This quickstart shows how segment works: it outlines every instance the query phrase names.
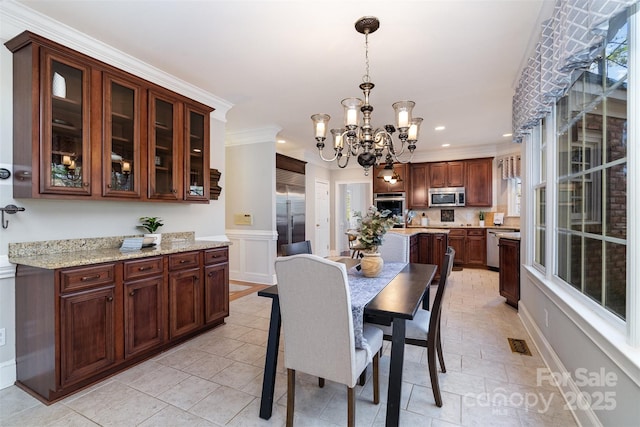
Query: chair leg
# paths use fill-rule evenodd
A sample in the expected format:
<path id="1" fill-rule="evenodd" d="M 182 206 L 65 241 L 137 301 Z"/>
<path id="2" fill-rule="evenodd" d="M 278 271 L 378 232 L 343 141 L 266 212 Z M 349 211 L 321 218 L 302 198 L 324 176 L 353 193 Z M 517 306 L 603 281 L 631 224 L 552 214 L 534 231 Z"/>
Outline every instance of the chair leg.
<path id="1" fill-rule="evenodd" d="M 325 379 L 320 377 L 318 379 L 318 384 L 320 388 L 323 388 L 325 385 Z"/>
<path id="2" fill-rule="evenodd" d="M 355 387 L 351 388 L 352 387 L 348 387 L 348 427 L 355 427 Z"/>
<path id="3" fill-rule="evenodd" d="M 293 427 L 294 416 L 295 394 L 295 370 L 291 369 L 287 369 L 287 406 L 286 427 Z"/>
<path id="4" fill-rule="evenodd" d="M 436 357 L 436 350 L 435 346 L 431 345 L 427 347 L 428 361 L 428 365 L 431 383 L 432 388 L 436 405 L 437 407 L 442 407 L 442 401 L 439 386 L 438 378 L 437 374 Z"/>
<path id="5" fill-rule="evenodd" d="M 379 404 L 380 400 L 379 377 L 379 354 L 377 351 L 373 359 L 373 388 L 374 404 Z"/>
<path id="6" fill-rule="evenodd" d="M 357 384 L 361 386 L 364 386 L 366 382 L 366 375 L 367 369 L 366 366 L 360 375 Z"/>

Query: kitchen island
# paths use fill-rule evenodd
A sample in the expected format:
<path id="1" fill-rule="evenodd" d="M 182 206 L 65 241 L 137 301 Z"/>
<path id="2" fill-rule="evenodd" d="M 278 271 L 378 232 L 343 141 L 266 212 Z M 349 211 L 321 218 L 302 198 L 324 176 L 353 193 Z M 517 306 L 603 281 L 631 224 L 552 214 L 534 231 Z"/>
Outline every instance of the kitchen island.
<path id="1" fill-rule="evenodd" d="M 409 246 L 409 260 L 411 263 L 434 264 L 439 266 L 433 281 L 438 281 L 440 276 L 441 267 L 449 242 L 449 230 L 445 229 L 425 228 L 394 228 L 389 230 L 390 233 L 400 234 L 407 237 L 407 243 Z"/>

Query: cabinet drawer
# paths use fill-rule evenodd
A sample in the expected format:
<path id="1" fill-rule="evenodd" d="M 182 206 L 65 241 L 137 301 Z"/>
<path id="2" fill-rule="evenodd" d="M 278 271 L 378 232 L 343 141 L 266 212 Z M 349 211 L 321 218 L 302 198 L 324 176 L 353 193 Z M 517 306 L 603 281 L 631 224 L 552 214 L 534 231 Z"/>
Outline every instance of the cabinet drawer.
<path id="1" fill-rule="evenodd" d="M 463 229 L 451 229 L 449 232 L 449 236 L 466 236 L 467 232 L 467 230 Z"/>
<path id="2" fill-rule="evenodd" d="M 204 251 L 204 264 L 207 265 L 228 262 L 228 248 L 221 248 L 219 249 L 208 250 Z"/>
<path id="3" fill-rule="evenodd" d="M 151 258 L 145 258 L 140 260 L 128 261 L 124 262 L 124 280 L 128 280 L 151 275 L 163 273 L 163 257 L 153 257 Z"/>
<path id="4" fill-rule="evenodd" d="M 174 270 L 195 267 L 200 265 L 199 252 L 188 252 L 184 253 L 181 253 L 169 255 L 169 269 Z"/>
<path id="5" fill-rule="evenodd" d="M 66 269 L 60 272 L 60 276 L 61 292 L 67 292 L 80 290 L 97 286 L 98 285 L 109 284 L 114 282 L 115 272 L 115 264 L 106 264 L 97 266 Z"/>
<path id="6" fill-rule="evenodd" d="M 467 231 L 467 236 L 484 236 L 485 234 L 485 230 L 483 229 L 470 229 L 468 230 Z"/>

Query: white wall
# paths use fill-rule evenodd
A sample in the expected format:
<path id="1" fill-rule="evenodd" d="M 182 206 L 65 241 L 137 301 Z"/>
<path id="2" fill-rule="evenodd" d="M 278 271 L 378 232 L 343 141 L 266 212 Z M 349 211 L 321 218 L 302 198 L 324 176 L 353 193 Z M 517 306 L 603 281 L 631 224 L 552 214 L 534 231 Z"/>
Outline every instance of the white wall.
<path id="1" fill-rule="evenodd" d="M 7 345 L 0 347 L 0 388 L 11 385 L 15 379 L 15 300 L 14 267 L 8 263 L 8 243 L 20 242 L 137 234 L 142 231 L 136 227 L 140 216 L 161 216 L 165 223 L 160 232 L 194 231 L 197 237 L 224 238 L 226 182 L 224 140 L 224 117 L 231 104 L 130 57 L 82 34 L 60 25 L 54 21 L 32 14 L 29 10 L 18 5 L 11 5 L 11 10 L 0 9 L 0 40 L 2 44 L 27 29 L 108 63 L 118 63 L 120 68 L 215 108 L 211 121 L 211 167 L 220 170 L 222 174 L 220 184 L 223 189 L 220 198 L 208 204 L 189 204 L 113 201 L 89 201 L 13 199 L 11 179 L 0 181 L 0 206 L 12 204 L 26 208 L 24 212 L 6 216 L 9 220 L 9 228 L 0 230 L 0 328 L 6 328 Z M 0 166 L 11 170 L 13 121 L 12 104 L 12 53 L 2 45 L 0 49 Z"/>

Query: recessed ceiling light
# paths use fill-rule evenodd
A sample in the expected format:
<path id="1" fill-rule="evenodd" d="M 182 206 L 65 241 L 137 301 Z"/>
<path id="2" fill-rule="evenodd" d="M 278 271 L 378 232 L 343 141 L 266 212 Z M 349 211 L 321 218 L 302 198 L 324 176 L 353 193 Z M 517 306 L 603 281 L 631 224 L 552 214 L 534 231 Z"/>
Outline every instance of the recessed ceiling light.
<path id="1" fill-rule="evenodd" d="M 501 136 L 505 137 L 509 137 L 512 136 L 512 133 L 506 133 Z"/>
<path id="2" fill-rule="evenodd" d="M 448 147 L 451 145 L 448 143 L 444 144 L 442 144 L 442 147 Z"/>
<path id="3" fill-rule="evenodd" d="M 438 126 L 434 128 L 434 130 L 439 131 L 444 130 L 445 128 L 445 126 Z"/>
<path id="4" fill-rule="evenodd" d="M 286 141 L 282 139 L 278 140 L 277 139 L 277 143 L 282 144 L 286 143 Z"/>

